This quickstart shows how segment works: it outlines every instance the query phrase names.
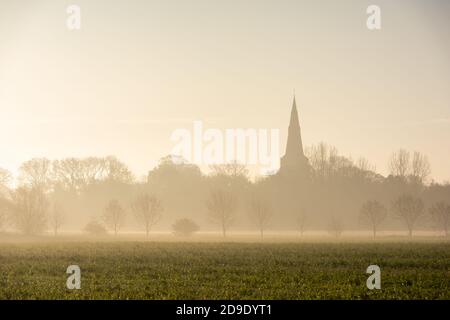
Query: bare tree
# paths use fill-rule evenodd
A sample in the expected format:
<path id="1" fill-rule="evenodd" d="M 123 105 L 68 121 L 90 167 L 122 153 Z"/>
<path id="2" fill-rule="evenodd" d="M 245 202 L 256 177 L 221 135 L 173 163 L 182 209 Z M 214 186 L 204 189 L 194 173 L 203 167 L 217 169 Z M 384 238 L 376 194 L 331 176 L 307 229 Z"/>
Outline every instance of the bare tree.
<path id="1" fill-rule="evenodd" d="M 83 169 L 83 164 L 82 160 L 74 158 L 68 158 L 66 159 L 53 161 L 54 176 L 57 182 L 65 188 L 71 190 L 80 190 L 84 184 Z"/>
<path id="2" fill-rule="evenodd" d="M 8 219 L 9 206 L 9 202 L 7 198 L 7 194 L 9 194 L 9 185 L 12 178 L 12 177 L 10 172 L 4 169 L 0 168 L 0 231 L 5 227 Z"/>
<path id="3" fill-rule="evenodd" d="M 91 157 L 79 159 L 80 158 L 70 158 L 54 161 L 52 167 L 54 181 L 66 189 L 79 191 L 91 184 L 100 181 L 105 181 L 125 183 L 131 183 L 134 181 L 134 177 L 132 173 L 125 164 L 112 155 L 104 158 Z"/>
<path id="4" fill-rule="evenodd" d="M 100 158 L 93 157 L 89 157 L 81 160 L 81 182 L 83 188 L 88 185 L 104 179 L 105 171 L 106 173 L 105 163 L 104 159 Z"/>
<path id="5" fill-rule="evenodd" d="M 15 226 L 21 233 L 28 235 L 35 235 L 43 232 L 46 228 L 46 222 L 48 206 L 48 202 L 44 193 L 40 188 L 20 187 L 12 193 L 13 207 L 13 212 L 12 219 Z"/>
<path id="6" fill-rule="evenodd" d="M 332 215 L 330 219 L 329 226 L 329 230 L 328 228 L 329 233 L 337 238 L 338 237 L 342 234 L 343 230 L 343 227 L 341 218 L 337 216 L 333 215 Z"/>
<path id="7" fill-rule="evenodd" d="M 319 181 L 324 182 L 339 175 L 346 175 L 357 167 L 352 160 L 340 155 L 336 147 L 328 145 L 322 142 L 315 146 L 307 147 L 306 153 L 310 161 L 315 176 Z M 367 160 L 361 159 L 358 165 L 362 166 L 360 170 L 366 169 L 368 170 L 370 166 Z"/>
<path id="8" fill-rule="evenodd" d="M 390 173 L 394 176 L 398 176 L 404 178 L 406 178 L 410 171 L 410 154 L 407 150 L 401 149 L 392 154 L 390 159 L 389 166 Z"/>
<path id="9" fill-rule="evenodd" d="M 297 227 L 301 237 L 303 237 L 304 232 L 306 227 L 307 220 L 307 216 L 306 211 L 303 207 L 299 211 L 297 218 Z"/>
<path id="10" fill-rule="evenodd" d="M 412 237 L 412 233 L 415 226 L 419 218 L 423 215 L 424 211 L 424 205 L 422 200 L 411 195 L 402 195 L 393 202 L 392 207 L 394 213 L 396 217 L 402 220 L 406 224 L 409 233 L 409 237 Z"/>
<path id="11" fill-rule="evenodd" d="M 413 155 L 412 163 L 411 168 L 411 175 L 414 180 L 420 184 L 421 184 L 425 183 L 427 179 L 431 172 L 430 165 L 430 164 L 427 157 L 419 152 L 414 152 Z"/>
<path id="12" fill-rule="evenodd" d="M 330 145 L 329 150 L 327 174 L 328 177 L 332 177 L 342 166 L 342 162 L 343 158 L 340 156 L 338 151 L 336 147 Z"/>
<path id="13" fill-rule="evenodd" d="M 360 157 L 357 162 L 356 165 L 356 167 L 360 170 L 364 172 L 371 171 L 376 171 L 376 166 L 371 164 L 370 164 L 369 160 L 363 157 Z"/>
<path id="14" fill-rule="evenodd" d="M 2 168 L 0 168 L 0 188 L 3 189 L 3 188 L 6 189 L 11 181 L 12 177 L 11 173 L 7 170 Z"/>
<path id="15" fill-rule="evenodd" d="M 375 200 L 365 202 L 361 208 L 360 213 L 360 222 L 371 227 L 373 234 L 373 238 L 376 239 L 376 233 L 378 229 L 382 222 L 386 219 L 387 215 L 387 209 L 379 202 Z"/>
<path id="16" fill-rule="evenodd" d="M 248 171 L 247 167 L 243 164 L 242 164 L 235 160 L 228 163 L 215 165 L 211 165 L 210 168 L 215 175 L 224 175 L 232 177 L 243 177 L 247 178 L 248 176 Z"/>
<path id="17" fill-rule="evenodd" d="M 19 169 L 20 174 L 19 177 L 20 182 L 32 188 L 37 189 L 35 188 L 45 191 L 51 186 L 52 178 L 52 170 L 51 161 L 45 158 L 35 158 L 30 160 L 23 163 Z"/>
<path id="18" fill-rule="evenodd" d="M 127 166 L 127 165 L 122 162 L 113 156 L 109 156 L 104 159 L 105 173 L 107 180 L 125 183 L 131 183 L 134 181 L 134 177 L 132 173 Z"/>
<path id="19" fill-rule="evenodd" d="M 264 235 L 264 231 L 267 227 L 271 219 L 273 214 L 272 209 L 268 201 L 264 199 L 260 196 L 254 196 L 251 200 L 249 206 L 249 216 L 251 220 L 255 223 L 260 232 L 261 239 Z"/>
<path id="20" fill-rule="evenodd" d="M 221 225 L 223 237 L 227 236 L 226 235 L 226 231 L 234 221 L 236 209 L 237 209 L 237 203 L 236 199 L 232 193 L 219 189 L 212 192 L 206 204 L 208 211 L 209 217 L 213 223 Z"/>
<path id="21" fill-rule="evenodd" d="M 54 203 L 53 206 L 49 219 L 50 226 L 52 229 L 55 236 L 57 236 L 58 232 L 58 231 L 64 222 L 65 220 L 65 214 L 63 209 L 58 203 Z"/>
<path id="22" fill-rule="evenodd" d="M 307 148 L 306 152 L 311 164 L 319 179 L 322 180 L 326 179 L 329 172 L 330 161 L 330 153 L 335 153 L 330 151 L 330 147 L 326 144 L 324 142 L 320 142 L 317 146 L 312 146 Z"/>
<path id="23" fill-rule="evenodd" d="M 125 221 L 126 216 L 126 212 L 117 200 L 111 200 L 105 208 L 103 217 L 106 225 L 111 229 L 114 230 L 114 233 L 116 236 L 119 230 L 123 225 Z"/>
<path id="24" fill-rule="evenodd" d="M 8 218 L 10 205 L 7 199 L 4 198 L 0 196 L 0 231 L 4 230 L 8 222 Z"/>
<path id="25" fill-rule="evenodd" d="M 162 215 L 163 209 L 164 209 L 160 200 L 152 195 L 145 194 L 141 194 L 134 200 L 131 206 L 133 212 L 138 222 L 143 224 L 146 232 L 147 238 L 151 229 L 160 219 Z"/>
<path id="26" fill-rule="evenodd" d="M 450 223 L 450 206 L 449 204 L 442 201 L 435 203 L 429 210 L 432 218 L 437 228 L 439 228 L 444 231 L 446 238 L 448 235 L 448 231 Z"/>

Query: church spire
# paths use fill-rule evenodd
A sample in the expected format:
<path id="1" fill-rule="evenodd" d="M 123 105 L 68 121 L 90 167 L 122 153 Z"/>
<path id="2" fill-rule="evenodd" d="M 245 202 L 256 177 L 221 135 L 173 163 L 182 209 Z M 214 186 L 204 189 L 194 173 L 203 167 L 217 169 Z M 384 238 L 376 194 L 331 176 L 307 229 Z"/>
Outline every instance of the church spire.
<path id="1" fill-rule="evenodd" d="M 290 121 L 288 131 L 288 136 L 286 148 L 286 155 L 290 154 L 293 155 L 299 155 L 303 156 L 303 148 L 301 136 L 301 131 L 299 123 L 298 113 L 296 103 L 295 95 L 294 94 L 292 107 L 291 112 Z"/>
<path id="2" fill-rule="evenodd" d="M 281 166 L 280 171 L 295 173 L 306 173 L 309 168 L 308 161 L 304 154 L 300 127 L 297 107 L 296 102 L 295 94 L 294 94 L 288 130 L 287 142 L 286 147 L 286 151 L 285 155 L 281 159 Z"/>

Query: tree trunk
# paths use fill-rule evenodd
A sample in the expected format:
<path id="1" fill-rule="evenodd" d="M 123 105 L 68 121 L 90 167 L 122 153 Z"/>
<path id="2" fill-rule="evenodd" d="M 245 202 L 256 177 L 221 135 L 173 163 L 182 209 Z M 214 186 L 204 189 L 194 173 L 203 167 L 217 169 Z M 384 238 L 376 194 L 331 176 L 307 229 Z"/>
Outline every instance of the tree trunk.
<path id="1" fill-rule="evenodd" d="M 376 228 L 374 225 L 373 230 L 373 239 L 377 238 L 376 237 Z"/>
<path id="2" fill-rule="evenodd" d="M 261 227 L 260 234 L 262 240 L 263 238 L 263 230 Z"/>
<path id="3" fill-rule="evenodd" d="M 222 224 L 222 230 L 224 239 L 226 236 L 226 231 L 225 224 Z"/>

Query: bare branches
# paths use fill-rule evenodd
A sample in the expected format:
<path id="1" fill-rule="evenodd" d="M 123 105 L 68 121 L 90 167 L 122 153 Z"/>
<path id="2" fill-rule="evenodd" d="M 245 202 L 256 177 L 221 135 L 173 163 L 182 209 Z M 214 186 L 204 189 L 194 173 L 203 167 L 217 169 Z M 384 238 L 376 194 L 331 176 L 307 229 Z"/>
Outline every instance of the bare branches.
<path id="1" fill-rule="evenodd" d="M 332 215 L 330 218 L 329 225 L 328 229 L 329 233 L 337 238 L 341 235 L 343 231 L 343 227 L 342 220 L 341 218 L 335 215 Z"/>
<path id="2" fill-rule="evenodd" d="M 259 230 L 262 239 L 264 235 L 264 231 L 270 223 L 273 214 L 272 209 L 269 203 L 266 199 L 261 196 L 254 196 L 251 200 L 249 206 L 249 216 L 255 224 Z"/>
<path id="3" fill-rule="evenodd" d="M 431 172 L 430 165 L 427 157 L 419 152 L 415 151 L 413 154 L 412 159 L 410 154 L 407 150 L 401 149 L 392 154 L 390 160 L 389 164 L 390 174 L 415 183 L 420 184 L 425 183 Z"/>
<path id="4" fill-rule="evenodd" d="M 0 186 L 3 187 L 7 187 L 11 181 L 12 180 L 12 176 L 10 172 L 8 170 L 1 168 L 0 169 Z"/>
<path id="5" fill-rule="evenodd" d="M 403 195 L 398 198 L 394 201 L 392 205 L 393 211 L 396 217 L 402 220 L 406 225 L 408 229 L 409 235 L 412 238 L 412 233 L 415 226 L 419 218 L 423 215 L 424 211 L 424 206 L 423 201 L 419 198 L 414 197 L 410 195 Z"/>
<path id="6" fill-rule="evenodd" d="M 0 198 L 0 232 L 4 230 L 6 227 L 9 221 L 8 222 L 8 218 L 10 210 L 10 202 L 5 199 L 1 197 Z"/>
<path id="7" fill-rule="evenodd" d="M 412 170 L 411 174 L 414 179 L 420 184 L 425 183 L 427 179 L 431 172 L 430 164 L 427 157 L 424 155 L 418 152 L 414 152 L 412 162 L 411 168 Z"/>
<path id="8" fill-rule="evenodd" d="M 226 232 L 231 225 L 234 221 L 237 204 L 236 198 L 229 192 L 219 189 L 212 192 L 206 204 L 208 211 L 209 216 L 212 222 L 220 225 L 222 229 L 223 238 L 226 236 Z"/>
<path id="9" fill-rule="evenodd" d="M 338 154 L 338 150 L 334 147 L 322 142 L 315 146 L 314 145 L 306 149 L 306 154 L 308 157 L 313 170 L 314 176 L 317 181 L 324 182 L 328 181 L 332 178 L 347 177 L 369 178 L 375 174 L 375 166 L 371 165 L 367 159 L 360 157 L 356 163 L 350 158 Z"/>
<path id="10" fill-rule="evenodd" d="M 13 205 L 13 209 L 12 222 L 19 231 L 26 235 L 35 235 L 44 231 L 46 227 L 47 219 L 48 202 L 44 193 L 40 188 L 20 187 L 12 193 Z"/>
<path id="11" fill-rule="evenodd" d="M 232 177 L 236 178 L 237 177 L 241 177 L 248 178 L 248 170 L 246 166 L 236 161 L 231 161 L 231 162 L 223 164 L 211 165 L 210 168 L 212 171 L 214 175 L 223 175 Z"/>
<path id="12" fill-rule="evenodd" d="M 58 232 L 58 231 L 65 221 L 65 214 L 64 210 L 60 204 L 54 202 L 53 206 L 49 219 L 50 226 L 52 229 L 55 236 L 57 236 Z"/>
<path id="13" fill-rule="evenodd" d="M 52 168 L 51 161 L 45 158 L 35 158 L 30 160 L 23 163 L 19 169 L 20 173 L 19 180 L 24 185 L 26 185 L 32 188 L 40 189 L 46 192 L 50 188 L 52 180 Z"/>
<path id="14" fill-rule="evenodd" d="M 145 194 L 141 194 L 135 199 L 131 205 L 132 210 L 134 213 L 136 220 L 140 223 L 144 225 L 147 238 L 149 235 L 149 233 L 152 227 L 161 219 L 162 213 L 164 209 L 160 200 L 153 195 Z"/>
<path id="15" fill-rule="evenodd" d="M 376 233 L 378 229 L 382 222 L 386 219 L 387 215 L 387 209 L 379 202 L 375 200 L 365 202 L 361 208 L 360 215 L 360 220 L 362 223 L 371 227 L 373 234 L 373 238 L 376 238 Z"/>
<path id="16" fill-rule="evenodd" d="M 111 229 L 113 230 L 116 236 L 119 230 L 124 224 L 126 216 L 126 212 L 117 200 L 111 200 L 105 208 L 103 217 L 106 225 Z"/>
<path id="17" fill-rule="evenodd" d="M 403 149 L 400 149 L 392 154 L 389 163 L 389 167 L 390 173 L 394 176 L 398 176 L 403 178 L 407 178 L 406 177 L 410 171 L 410 156 L 409 152 Z"/>
<path id="18" fill-rule="evenodd" d="M 441 230 L 444 231 L 446 237 L 449 233 L 450 217 L 450 205 L 445 202 L 441 201 L 436 203 L 429 209 L 429 211 L 434 222 L 436 227 Z"/>

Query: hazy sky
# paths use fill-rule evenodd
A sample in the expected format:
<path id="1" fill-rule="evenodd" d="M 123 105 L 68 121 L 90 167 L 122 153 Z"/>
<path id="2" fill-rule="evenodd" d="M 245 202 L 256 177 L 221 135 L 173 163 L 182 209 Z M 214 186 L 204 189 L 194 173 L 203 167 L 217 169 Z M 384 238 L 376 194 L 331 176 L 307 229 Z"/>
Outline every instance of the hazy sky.
<path id="1" fill-rule="evenodd" d="M 295 88 L 299 110 L 304 146 L 324 141 L 337 147 L 342 154 L 356 158 L 363 155 L 376 165 L 378 171 L 386 174 L 389 155 L 400 147 L 428 154 L 432 167 L 432 175 L 438 182 L 450 179 L 450 1 L 337 1 L 333 0 L 307 1 L 195 1 L 91 1 L 0 0 L 0 166 L 15 171 L 20 163 L 33 157 L 45 156 L 51 159 L 72 156 L 101 156 L 114 154 L 127 163 L 138 176 L 153 168 L 159 158 L 169 153 L 174 145 L 169 136 L 177 128 L 192 128 L 192 121 L 201 120 L 210 128 L 280 128 L 282 154 L 285 143 L 293 90 Z M 382 30 L 370 32 L 366 27 L 366 9 L 371 3 L 381 6 Z M 69 31 L 66 26 L 66 8 L 70 3 L 81 6 L 81 31 Z"/>

